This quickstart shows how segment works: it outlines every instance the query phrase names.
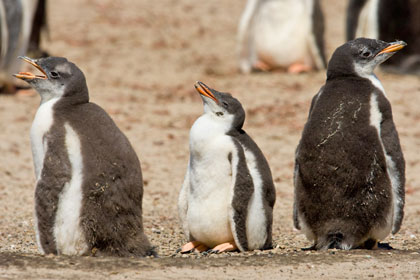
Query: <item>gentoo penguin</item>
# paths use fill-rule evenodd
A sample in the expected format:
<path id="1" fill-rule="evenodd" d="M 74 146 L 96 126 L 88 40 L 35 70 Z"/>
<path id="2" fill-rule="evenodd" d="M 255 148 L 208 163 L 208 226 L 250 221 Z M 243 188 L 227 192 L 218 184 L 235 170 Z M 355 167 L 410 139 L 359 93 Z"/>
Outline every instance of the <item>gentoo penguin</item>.
<path id="1" fill-rule="evenodd" d="M 15 58 L 18 56 L 25 55 L 29 43 L 33 21 L 38 2 L 37 0 L 0 0 L 0 93 L 14 93 L 16 89 L 11 76 L 18 71 L 21 65 L 20 61 Z"/>
<path id="2" fill-rule="evenodd" d="M 381 67 L 384 71 L 403 74 L 420 74 L 420 1 L 416 0 L 350 0 L 347 11 L 347 40 L 351 40 L 357 37 L 366 37 L 388 41 L 396 40 L 394 38 L 403 38 L 408 44 L 404 52 L 394 56 L 384 63 Z"/>
<path id="3" fill-rule="evenodd" d="M 243 251 L 258 249 L 269 249 L 272 245 L 272 214 L 275 201 L 275 190 L 269 165 L 260 149 L 242 128 L 245 118 L 245 112 L 240 102 L 229 94 L 220 92 L 210 88 L 201 82 L 196 82 L 195 87 L 202 98 L 204 106 L 204 114 L 195 121 L 190 132 L 190 158 L 184 182 L 180 192 L 178 204 L 179 214 L 186 237 L 190 242 L 181 247 L 181 252 L 185 253 L 194 250 L 201 252 L 211 248 L 210 252 L 215 253 L 237 250 Z"/>
<path id="4" fill-rule="evenodd" d="M 142 175 L 139 161 L 135 152 L 127 139 L 104 110 L 97 105 L 89 102 L 88 89 L 84 75 L 78 67 L 65 58 L 51 57 L 34 60 L 26 57 L 21 58 L 36 67 L 42 74 L 36 75 L 26 72 L 21 72 L 15 76 L 29 83 L 41 96 L 41 103 L 31 128 L 31 141 L 36 177 L 35 200 L 35 224 L 37 241 L 41 252 L 47 254 L 87 255 L 92 254 L 119 256 L 144 256 L 154 254 L 150 244 L 143 231 L 142 216 L 142 202 L 143 190 Z"/>
<path id="5" fill-rule="evenodd" d="M 319 0 L 248 0 L 240 21 L 238 31 L 238 40 L 239 68 L 241 72 L 248 73 L 254 70 L 261 70 L 266 71 L 278 68 L 285 69 L 289 72 L 296 73 L 318 69 L 325 69 L 325 60 L 323 34 L 324 34 L 324 19 Z"/>
<path id="6" fill-rule="evenodd" d="M 374 68 L 407 44 L 401 41 L 390 43 L 378 40 L 359 38 L 343 45 L 335 51 L 328 65 L 326 82 L 312 101 L 307 122 L 304 128 L 302 137 L 296 151 L 294 182 L 295 186 L 294 223 L 296 228 L 301 229 L 308 239 L 314 242 L 313 249 L 337 248 L 341 249 L 362 248 L 373 248 L 391 232 L 395 234 L 399 230 L 403 219 L 405 172 L 405 164 L 399 141 L 398 134 L 393 121 L 391 106 L 386 97 L 383 86 L 373 73 Z"/>

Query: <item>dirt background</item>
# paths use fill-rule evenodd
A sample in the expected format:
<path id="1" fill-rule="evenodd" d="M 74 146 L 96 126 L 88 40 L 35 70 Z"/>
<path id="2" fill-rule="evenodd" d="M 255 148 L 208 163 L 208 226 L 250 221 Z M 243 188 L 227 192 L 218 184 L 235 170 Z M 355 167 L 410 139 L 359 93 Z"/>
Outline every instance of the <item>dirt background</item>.
<path id="1" fill-rule="evenodd" d="M 325 72 L 296 75 L 281 73 L 269 73 L 242 75 L 237 73 L 236 38 L 237 25 L 245 4 L 244 0 L 217 0 L 207 1 L 185 0 L 126 0 L 122 1 L 84 0 L 54 0 L 49 3 L 50 34 L 43 46 L 53 55 L 63 56 L 76 63 L 85 73 L 90 91 L 91 100 L 104 108 L 129 138 L 140 158 L 145 182 L 143 208 L 145 230 L 151 242 L 156 246 L 161 259 L 129 259 L 40 256 L 37 251 L 33 227 L 33 194 L 35 182 L 30 148 L 29 129 L 39 103 L 39 96 L 0 96 L 0 279 L 105 278 L 114 279 L 137 278 L 157 279 L 162 278 L 216 278 L 227 279 L 250 278 L 337 278 L 341 279 L 388 278 L 420 279 L 420 236 L 419 232 L 420 212 L 420 109 L 420 77 L 398 76 L 377 72 L 393 106 L 394 117 L 407 163 L 407 172 L 405 219 L 400 232 L 384 240 L 396 249 L 389 251 L 350 251 L 304 252 L 299 249 L 311 245 L 302 234 L 293 230 L 292 219 L 293 187 L 292 181 L 294 152 L 305 122 L 311 98 L 325 82 Z M 276 249 L 262 252 L 230 253 L 205 257 L 197 254 L 184 256 L 174 253 L 185 240 L 178 222 L 176 203 L 188 161 L 188 133 L 193 122 L 202 112 L 202 102 L 192 86 L 198 79 L 219 90 L 230 92 L 241 101 L 247 113 L 245 128 L 263 150 L 270 164 L 277 189 L 277 200 L 274 211 L 273 237 Z M 327 58 L 344 41 L 345 1 L 321 0 L 326 20 L 326 34 Z"/>

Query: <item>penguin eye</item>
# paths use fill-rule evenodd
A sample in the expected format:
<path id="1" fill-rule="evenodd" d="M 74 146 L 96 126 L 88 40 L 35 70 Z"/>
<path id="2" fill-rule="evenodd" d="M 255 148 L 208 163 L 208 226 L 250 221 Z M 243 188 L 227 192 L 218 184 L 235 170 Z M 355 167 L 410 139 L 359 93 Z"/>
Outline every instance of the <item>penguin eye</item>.
<path id="1" fill-rule="evenodd" d="M 58 78 L 59 76 L 60 75 L 56 72 L 52 71 L 51 73 L 50 71 L 50 76 L 53 78 Z"/>
<path id="2" fill-rule="evenodd" d="M 361 55 L 365 58 L 367 58 L 371 56 L 371 52 L 369 51 L 364 51 L 364 53 L 363 51 Z"/>
<path id="3" fill-rule="evenodd" d="M 224 115 L 223 112 L 216 112 L 215 114 L 218 116 L 223 116 Z"/>
<path id="4" fill-rule="evenodd" d="M 228 103 L 227 102 L 223 102 L 221 103 L 225 106 L 223 107 L 228 107 Z"/>

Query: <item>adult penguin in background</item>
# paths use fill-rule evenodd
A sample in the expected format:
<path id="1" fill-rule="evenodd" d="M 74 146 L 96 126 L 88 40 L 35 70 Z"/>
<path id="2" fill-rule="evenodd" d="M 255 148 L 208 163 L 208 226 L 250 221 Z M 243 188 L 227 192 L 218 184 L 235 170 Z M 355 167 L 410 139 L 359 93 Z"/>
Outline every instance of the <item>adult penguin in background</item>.
<path id="1" fill-rule="evenodd" d="M 360 38 L 349 42 L 336 49 L 329 63 L 327 73 L 327 81 L 312 101 L 307 122 L 304 128 L 296 153 L 294 180 L 295 187 L 294 218 L 295 227 L 302 230 L 308 239 L 314 242 L 313 249 L 321 249 L 336 248 L 340 249 L 363 248 L 373 248 L 391 232 L 395 234 L 400 228 L 403 219 L 405 172 L 405 164 L 399 141 L 398 134 L 393 121 L 391 106 L 380 82 L 373 73 L 373 69 L 407 44 L 401 41 L 390 43 L 378 40 Z"/>
<path id="2" fill-rule="evenodd" d="M 12 74 L 16 73 L 21 68 L 21 61 L 15 58 L 25 55 L 28 49 L 37 56 L 41 56 L 47 54 L 40 50 L 40 41 L 41 31 L 46 28 L 46 0 L 0 0 L 0 93 L 16 93 L 16 86 L 13 81 Z"/>
<path id="3" fill-rule="evenodd" d="M 190 158 L 183 185 L 179 194 L 178 209 L 184 232 L 189 242 L 181 247 L 181 253 L 187 253 L 196 250 L 200 252 L 208 250 L 213 253 L 217 253 L 236 250 L 245 251 L 259 249 L 267 249 L 272 247 L 272 232 L 273 208 L 275 201 L 275 190 L 269 165 L 259 147 L 242 128 L 245 118 L 245 112 L 240 102 L 229 94 L 220 92 L 210 88 L 201 82 L 197 82 L 195 86 L 203 101 L 204 107 L 204 114 L 195 121 L 190 132 Z"/>
<path id="4" fill-rule="evenodd" d="M 155 254 L 143 230 L 142 211 L 143 184 L 140 163 L 134 150 L 126 137 L 118 128 L 106 112 L 96 104 L 89 102 L 88 89 L 84 75 L 78 67 L 64 58 L 56 57 L 41 58 L 34 60 L 23 56 L 23 60 L 37 68 L 41 73 L 37 75 L 27 72 L 21 72 L 15 76 L 29 83 L 41 96 L 41 102 L 31 128 L 31 143 L 36 177 L 35 200 L 35 225 L 37 241 L 40 251 L 46 254 L 87 255 L 91 254 L 115 256 L 146 256 Z"/>
<path id="5" fill-rule="evenodd" d="M 291 73 L 298 73 L 307 71 L 324 69 L 326 64 L 325 60 L 324 45 L 324 19 L 319 0 L 248 0 L 239 24 L 238 37 L 239 68 L 241 72 L 248 73 L 254 70 L 258 70 L 267 71 L 277 69 L 284 69 Z"/>
<path id="6" fill-rule="evenodd" d="M 387 41 L 392 41 L 403 37 L 407 44 L 406 48 L 403 52 L 392 57 L 381 66 L 382 69 L 388 72 L 403 74 L 420 74 L 420 0 L 350 0 L 347 11 L 347 19 L 346 34 L 347 40 L 351 40 L 357 37 L 365 37 Z"/>

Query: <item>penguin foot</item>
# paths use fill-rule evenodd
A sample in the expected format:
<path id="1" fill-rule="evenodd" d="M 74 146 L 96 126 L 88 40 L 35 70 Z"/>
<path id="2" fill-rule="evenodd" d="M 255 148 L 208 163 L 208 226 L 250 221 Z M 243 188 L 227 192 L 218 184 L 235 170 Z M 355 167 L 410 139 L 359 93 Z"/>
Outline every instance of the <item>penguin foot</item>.
<path id="1" fill-rule="evenodd" d="M 316 244 L 312 245 L 311 247 L 301 248 L 302 251 L 309 251 L 318 250 L 316 248 Z"/>
<path id="2" fill-rule="evenodd" d="M 22 96 L 26 96 L 31 97 L 29 96 L 33 96 L 37 93 L 34 90 L 30 89 L 19 89 L 16 91 L 16 95 Z"/>
<path id="3" fill-rule="evenodd" d="M 390 243 L 379 243 L 378 241 L 377 245 L 377 249 L 387 250 L 391 250 L 395 249 L 393 247 L 388 244 Z"/>
<path id="4" fill-rule="evenodd" d="M 209 250 L 208 249 L 208 247 L 201 243 L 197 241 L 191 241 L 193 242 L 189 242 L 182 246 L 180 250 L 181 254 L 187 254 L 192 252 L 195 251 L 201 252 Z"/>
<path id="5" fill-rule="evenodd" d="M 271 70 L 271 67 L 266 63 L 259 60 L 253 65 L 253 70 L 258 71 L 267 72 Z"/>
<path id="6" fill-rule="evenodd" d="M 297 74 L 311 71 L 312 69 L 313 68 L 309 66 L 299 62 L 297 62 L 292 64 L 288 67 L 287 72 L 293 74 Z"/>
<path id="7" fill-rule="evenodd" d="M 229 252 L 234 251 L 238 249 L 234 241 L 229 242 L 223 243 L 222 244 L 215 246 L 212 250 L 211 248 L 210 253 L 214 253 L 216 254 L 224 252 Z"/>

